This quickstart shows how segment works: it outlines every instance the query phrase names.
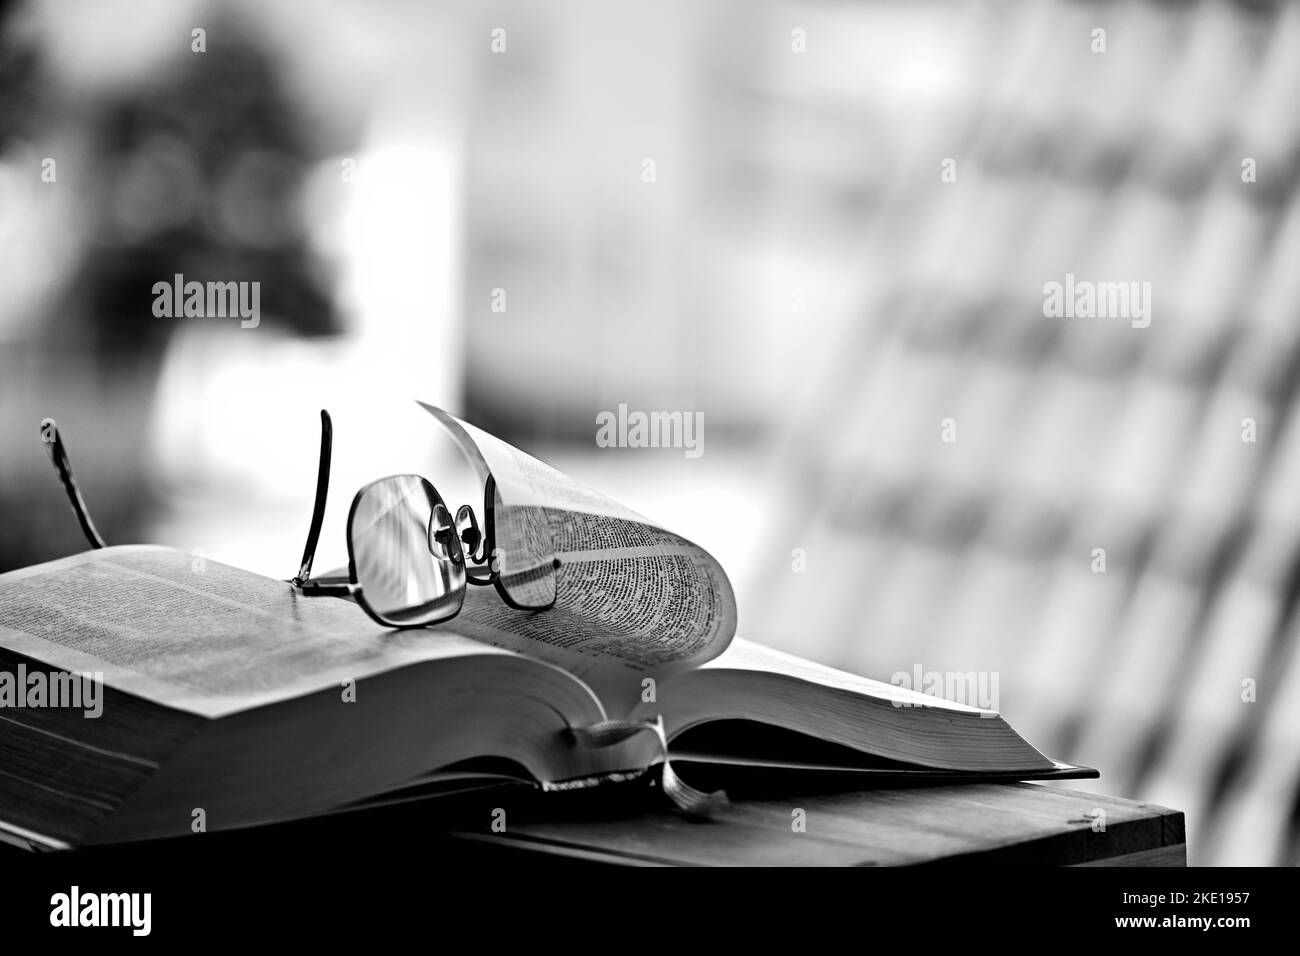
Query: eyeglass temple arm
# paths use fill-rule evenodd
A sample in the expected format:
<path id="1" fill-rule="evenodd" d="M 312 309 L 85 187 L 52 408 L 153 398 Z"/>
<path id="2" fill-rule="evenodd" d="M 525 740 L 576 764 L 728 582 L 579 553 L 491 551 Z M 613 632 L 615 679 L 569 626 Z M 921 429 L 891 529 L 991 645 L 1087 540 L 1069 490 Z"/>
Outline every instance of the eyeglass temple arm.
<path id="1" fill-rule="evenodd" d="M 93 524 L 72 471 L 68 456 L 55 420 L 47 417 L 39 424 L 42 441 L 57 471 L 82 530 L 94 549 L 102 549 L 107 545 Z"/>
<path id="2" fill-rule="evenodd" d="M 319 460 L 313 513 L 301 564 L 297 575 L 292 580 L 293 584 L 301 588 L 309 577 L 318 542 L 327 502 L 332 451 L 332 421 L 327 410 L 321 409 L 321 438 Z"/>

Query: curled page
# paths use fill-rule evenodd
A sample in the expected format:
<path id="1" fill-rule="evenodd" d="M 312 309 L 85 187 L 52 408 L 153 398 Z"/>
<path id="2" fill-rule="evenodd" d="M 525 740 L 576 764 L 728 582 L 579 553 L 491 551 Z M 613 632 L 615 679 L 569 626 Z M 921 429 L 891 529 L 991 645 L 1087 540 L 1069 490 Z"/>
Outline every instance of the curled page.
<path id="1" fill-rule="evenodd" d="M 481 482 L 494 478 L 500 499 L 494 519 L 514 541 L 544 528 L 560 564 L 554 572 L 556 604 L 548 610 L 533 612 L 511 609 L 490 589 L 471 587 L 462 612 L 447 628 L 560 665 L 588 682 L 616 711 L 639 702 L 645 674 L 660 678 L 698 665 L 722 653 L 736 630 L 737 613 L 732 587 L 719 563 L 702 548 L 478 428 L 432 406 L 419 403 L 447 429 L 473 463 Z M 506 554 L 503 571 L 518 571 Z"/>

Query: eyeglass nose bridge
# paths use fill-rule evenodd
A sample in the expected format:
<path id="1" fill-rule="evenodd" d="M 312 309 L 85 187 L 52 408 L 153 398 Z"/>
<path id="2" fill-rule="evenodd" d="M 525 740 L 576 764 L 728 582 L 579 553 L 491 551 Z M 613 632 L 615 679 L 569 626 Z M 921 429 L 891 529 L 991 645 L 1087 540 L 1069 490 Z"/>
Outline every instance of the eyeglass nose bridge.
<path id="1" fill-rule="evenodd" d="M 455 546 L 456 527 L 446 506 L 438 502 L 432 509 L 427 530 L 427 546 L 431 554 L 436 558 L 458 564 L 464 562 L 460 547 Z"/>
<path id="2" fill-rule="evenodd" d="M 472 506 L 466 504 L 459 507 L 456 514 L 455 525 L 458 534 L 463 545 L 463 549 L 467 562 L 482 563 L 484 559 L 485 538 L 481 530 Z"/>

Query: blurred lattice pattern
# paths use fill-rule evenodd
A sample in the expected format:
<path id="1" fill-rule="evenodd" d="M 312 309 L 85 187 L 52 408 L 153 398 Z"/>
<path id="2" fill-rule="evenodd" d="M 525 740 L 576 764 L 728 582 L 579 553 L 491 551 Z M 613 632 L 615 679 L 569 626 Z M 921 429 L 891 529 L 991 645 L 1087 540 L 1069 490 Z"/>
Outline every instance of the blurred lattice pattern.
<path id="1" fill-rule="evenodd" d="M 1029 739 L 1054 756 L 1100 768 L 1099 788 L 1185 809 L 1193 863 L 1296 863 L 1300 783 L 1300 392 L 1300 112 L 1300 7 L 1204 2 L 1191 4 L 943 4 L 950 27 L 924 36 L 955 81 L 902 117 L 893 139 L 912 144 L 874 183 L 880 202 L 860 251 L 861 298 L 805 411 L 792 420 L 783 452 L 790 501 L 770 550 L 806 549 L 807 573 L 777 563 L 747 597 L 750 634 L 877 676 L 903 671 L 997 671 L 1002 711 Z M 1043 286 L 1069 273 L 1081 279 L 1151 282 L 1151 325 L 1140 329 L 1123 319 L 1045 318 Z M 940 183 L 940 159 L 955 159 L 956 182 Z M 857 18 L 853 9 L 816 7 L 828 17 Z M 1095 27 L 1106 30 L 1104 54 L 1088 42 Z M 942 420 L 951 418 L 957 440 L 941 441 Z M 1242 181 L 1246 160 L 1253 161 L 1258 181 Z"/>

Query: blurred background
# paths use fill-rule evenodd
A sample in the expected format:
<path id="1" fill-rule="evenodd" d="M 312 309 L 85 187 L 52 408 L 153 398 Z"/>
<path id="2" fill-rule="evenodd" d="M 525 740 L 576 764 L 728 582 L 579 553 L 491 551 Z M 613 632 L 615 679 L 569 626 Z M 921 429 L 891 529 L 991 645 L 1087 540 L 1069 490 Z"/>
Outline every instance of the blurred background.
<path id="1" fill-rule="evenodd" d="M 1185 810 L 1192 863 L 1300 863 L 1300 179 L 1300 7 L 1292 3 L 898 2 L 326 2 L 0 1 L 0 571 L 86 548 L 38 437 L 43 417 L 58 419 L 90 509 L 109 543 L 161 542 L 281 578 L 295 572 L 311 506 L 321 406 L 335 414 L 335 479 L 318 567 L 344 561 L 343 514 L 356 486 L 391 471 L 453 469 L 413 397 L 441 404 L 704 545 L 729 569 L 741 607 L 740 634 L 885 681 L 898 671 L 997 673 L 1000 710 L 1041 751 L 1101 769 L 1094 789 Z M 1045 318 L 1043 286 L 1072 273 L 1085 280 L 1151 282 L 1150 327 L 1113 319 Z M 703 453 L 596 445 L 596 416 L 619 409 L 703 413 Z M 261 320 L 155 317 L 153 283 L 186 280 L 260 282 Z"/>

